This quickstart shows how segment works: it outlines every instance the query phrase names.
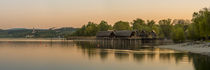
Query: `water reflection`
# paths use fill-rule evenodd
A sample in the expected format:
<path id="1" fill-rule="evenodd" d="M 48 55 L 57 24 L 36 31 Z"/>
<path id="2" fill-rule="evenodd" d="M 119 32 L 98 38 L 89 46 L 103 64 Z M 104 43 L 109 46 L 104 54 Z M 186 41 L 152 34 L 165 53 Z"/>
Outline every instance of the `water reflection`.
<path id="1" fill-rule="evenodd" d="M 176 51 L 172 50 L 155 48 L 160 43 L 152 41 L 146 42 L 131 40 L 132 41 L 126 40 L 119 40 L 113 41 L 108 40 L 104 41 L 0 41 L 0 70 L 24 70 L 20 69 L 14 68 L 23 65 L 22 67 L 26 66 L 31 68 L 36 67 L 33 69 L 28 68 L 28 70 L 33 70 L 37 69 L 42 70 L 54 70 L 59 69 L 70 70 L 130 70 L 128 69 L 137 70 L 141 69 L 144 70 L 210 70 L 210 57 L 189 53 Z"/>
<path id="2" fill-rule="evenodd" d="M 123 60 L 127 60 L 129 58 L 129 54 L 125 52 L 115 52 L 115 58 L 122 61 Z"/>
<path id="3" fill-rule="evenodd" d="M 155 48 L 153 47 L 158 45 L 157 43 L 153 43 L 147 42 L 148 43 L 143 43 L 140 41 L 132 41 L 124 40 L 120 41 L 74 41 L 78 47 L 82 49 L 84 54 L 88 54 L 88 57 L 91 57 L 99 55 L 102 61 L 110 57 L 109 55 L 114 54 L 115 59 L 119 60 L 120 61 L 127 61 L 131 58 L 135 61 L 133 62 L 142 63 L 142 61 L 147 61 L 151 62 L 152 61 L 157 62 L 168 63 L 172 63 L 174 62 L 175 64 L 188 63 L 190 64 L 192 62 L 193 65 L 195 70 L 209 70 L 210 68 L 210 57 L 200 55 L 196 54 L 189 53 L 176 51 L 167 49 L 163 49 Z M 95 55 L 93 55 L 89 52 L 93 52 L 94 50 Z M 98 55 L 96 51 L 100 51 Z M 112 50 L 110 53 L 110 49 Z"/>
<path id="4" fill-rule="evenodd" d="M 210 68 L 210 57 L 203 56 L 196 54 L 190 56 L 193 58 L 193 63 L 195 70 L 209 70 Z"/>
<path id="5" fill-rule="evenodd" d="M 138 62 L 142 62 L 140 61 L 144 60 L 145 56 L 145 54 L 134 53 L 133 55 L 134 59 L 134 61 Z"/>
<path id="6" fill-rule="evenodd" d="M 97 40 L 95 41 L 74 41 L 77 45 L 83 48 L 90 48 L 88 49 L 93 48 L 108 49 L 119 49 L 132 50 L 141 49 L 145 47 L 148 47 L 153 48 L 156 44 L 157 46 L 157 43 L 153 41 L 148 42 L 146 43 L 142 43 L 142 41 L 140 40 Z"/>
<path id="7" fill-rule="evenodd" d="M 106 60 L 108 57 L 108 52 L 105 50 L 101 50 L 100 53 L 100 57 L 102 60 Z"/>
<path id="8" fill-rule="evenodd" d="M 72 41 L 0 41 L 0 47 L 9 47 L 7 46 L 12 47 L 19 47 L 17 48 L 24 47 L 53 47 L 51 48 L 56 47 L 66 47 L 73 46 L 74 45 Z"/>

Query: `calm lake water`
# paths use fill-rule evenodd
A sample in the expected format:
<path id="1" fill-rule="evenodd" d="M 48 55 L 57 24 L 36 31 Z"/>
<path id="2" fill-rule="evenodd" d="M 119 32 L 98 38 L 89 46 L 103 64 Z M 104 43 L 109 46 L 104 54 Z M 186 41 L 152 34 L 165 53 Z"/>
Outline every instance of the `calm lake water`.
<path id="1" fill-rule="evenodd" d="M 159 43 L 143 43 L 139 41 L 83 41 L 70 41 L 52 40 L 54 41 L 46 40 L 23 40 L 25 39 L 18 40 L 4 39 L 0 41 L 0 70 L 210 70 L 210 57 L 204 56 L 171 50 L 165 49 L 154 48 L 154 46 L 159 45 Z"/>

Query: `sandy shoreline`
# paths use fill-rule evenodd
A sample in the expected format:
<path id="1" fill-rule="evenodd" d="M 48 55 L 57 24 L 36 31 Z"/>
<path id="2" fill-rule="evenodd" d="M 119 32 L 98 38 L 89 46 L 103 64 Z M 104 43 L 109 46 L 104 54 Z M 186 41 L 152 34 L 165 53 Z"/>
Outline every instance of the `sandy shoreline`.
<path id="1" fill-rule="evenodd" d="M 159 48 L 171 49 L 181 51 L 193 53 L 197 53 L 198 54 L 210 56 L 210 42 L 187 42 L 189 43 L 185 43 L 170 45 L 166 45 L 156 46 Z"/>

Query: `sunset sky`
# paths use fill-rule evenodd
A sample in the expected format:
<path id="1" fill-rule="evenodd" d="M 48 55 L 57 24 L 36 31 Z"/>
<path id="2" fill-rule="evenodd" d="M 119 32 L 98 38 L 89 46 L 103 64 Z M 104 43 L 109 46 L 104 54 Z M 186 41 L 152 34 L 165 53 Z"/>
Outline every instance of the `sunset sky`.
<path id="1" fill-rule="evenodd" d="M 56 28 L 63 27 L 80 27 L 85 24 L 87 24 L 88 21 L 92 21 L 98 23 L 102 20 L 108 21 L 109 24 L 114 24 L 114 22 L 121 20 L 130 22 L 134 19 L 139 18 L 141 18 L 145 20 L 152 20 L 152 19 L 157 21 L 161 19 L 171 18 L 172 19 L 191 19 L 192 17 L 193 12 L 199 11 L 201 9 L 205 7 L 210 7 L 210 0 L 0 0 L 0 29 L 19 28 L 43 28 L 58 27 Z"/>

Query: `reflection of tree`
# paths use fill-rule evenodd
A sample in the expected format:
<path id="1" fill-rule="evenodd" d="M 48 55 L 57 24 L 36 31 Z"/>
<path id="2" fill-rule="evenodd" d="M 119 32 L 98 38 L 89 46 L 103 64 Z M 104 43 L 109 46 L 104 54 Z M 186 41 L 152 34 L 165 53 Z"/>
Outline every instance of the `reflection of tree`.
<path id="1" fill-rule="evenodd" d="M 155 53 L 149 53 L 147 54 L 148 58 L 149 59 L 153 60 L 155 56 Z"/>
<path id="2" fill-rule="evenodd" d="M 104 50 L 101 50 L 100 53 L 100 58 L 103 60 L 107 59 L 108 56 L 108 52 Z"/>
<path id="3" fill-rule="evenodd" d="M 97 55 L 97 53 L 95 49 L 88 49 L 86 50 L 89 58 L 92 58 Z"/>
<path id="4" fill-rule="evenodd" d="M 96 47 L 96 44 L 94 43 L 83 41 L 77 41 L 79 42 L 75 42 L 79 49 L 80 48 L 81 49 L 83 53 L 88 55 L 89 58 L 91 58 L 95 56 L 96 56 L 97 52 L 96 53 L 96 48 L 93 47 Z"/>
<path id="5" fill-rule="evenodd" d="M 170 60 L 171 58 L 175 58 L 176 63 L 178 63 L 182 61 L 183 59 L 183 57 L 188 57 L 189 62 L 191 60 L 193 60 L 193 65 L 194 63 L 195 70 L 209 70 L 210 68 L 210 57 L 196 54 L 184 53 L 161 53 L 160 56 L 161 59 L 164 60 Z"/>
<path id="6" fill-rule="evenodd" d="M 143 53 L 134 53 L 133 56 L 135 61 L 141 62 L 145 57 L 145 54 Z"/>
<path id="7" fill-rule="evenodd" d="M 183 53 L 175 53 L 171 56 L 174 56 L 176 63 L 181 62 L 179 61 L 183 60 L 183 57 L 187 54 Z"/>
<path id="8" fill-rule="evenodd" d="M 104 49 L 115 49 L 130 50 L 143 51 L 147 51 L 149 52 L 133 53 L 133 57 L 134 61 L 136 61 L 140 62 L 145 59 L 145 57 L 146 55 L 148 59 L 154 60 L 155 56 L 156 55 L 157 55 L 155 51 L 156 51 L 167 52 L 165 53 L 159 53 L 159 57 L 161 60 L 168 61 L 172 61 L 170 60 L 175 59 L 176 63 L 183 61 L 183 57 L 188 57 L 189 61 L 192 60 L 194 64 L 195 70 L 208 70 L 210 69 L 209 64 L 210 66 L 210 57 L 203 56 L 199 55 L 195 55 L 186 53 L 167 53 L 168 49 L 157 49 L 155 48 L 141 47 L 147 44 L 145 44 L 139 43 L 142 41 L 138 41 L 130 40 L 132 41 L 126 40 L 112 40 L 114 41 L 108 40 L 104 41 L 76 41 L 74 42 L 77 46 L 80 50 L 81 49 L 84 54 L 88 55 L 89 58 L 95 58 L 96 54 L 97 56 L 98 54 L 101 59 L 102 60 L 106 60 L 108 57 L 109 53 Z M 114 53 L 116 55 L 114 55 L 117 60 L 124 60 L 129 58 L 129 54 L 126 52 L 120 52 L 118 51 Z M 55 44 L 53 41 L 53 45 L 57 46 L 58 45 L 62 45 L 62 47 L 68 47 L 69 43 L 67 42 L 60 43 L 55 42 Z M 38 43 L 43 44 L 50 44 L 48 43 L 42 43 L 38 42 Z M 23 44 L 25 44 L 24 42 Z"/>
<path id="9" fill-rule="evenodd" d="M 128 59 L 129 55 L 128 53 L 116 52 L 115 51 L 115 55 L 116 59 L 121 60 Z"/>
<path id="10" fill-rule="evenodd" d="M 173 57 L 175 59 L 176 63 L 178 63 L 182 61 L 183 59 L 183 57 L 187 56 L 187 53 L 162 53 L 161 52 L 160 57 L 162 60 L 166 60 L 170 61 Z"/>
<path id="11" fill-rule="evenodd" d="M 170 61 L 171 57 L 170 58 L 171 54 L 169 53 L 160 53 L 160 59 L 165 60 L 166 60 Z"/>
<path id="12" fill-rule="evenodd" d="M 210 68 L 210 57 L 199 55 L 193 55 L 193 62 L 195 69 L 196 70 L 209 70 Z"/>

